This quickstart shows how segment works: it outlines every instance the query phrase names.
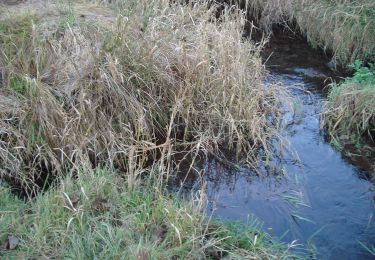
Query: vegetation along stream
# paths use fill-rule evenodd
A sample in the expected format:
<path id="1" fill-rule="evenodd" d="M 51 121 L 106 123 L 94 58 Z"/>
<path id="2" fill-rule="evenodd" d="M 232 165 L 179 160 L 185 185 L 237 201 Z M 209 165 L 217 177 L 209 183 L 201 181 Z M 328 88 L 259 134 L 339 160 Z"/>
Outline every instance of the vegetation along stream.
<path id="1" fill-rule="evenodd" d="M 285 113 L 283 120 L 284 129 L 281 138 L 289 142 L 289 153 L 284 153 L 279 160 L 273 160 L 261 176 L 257 177 L 249 170 L 243 169 L 233 173 L 218 166 L 216 162 L 206 163 L 206 177 L 211 210 L 215 216 L 228 220 L 239 220 L 249 223 L 254 216 L 264 222 L 263 228 L 273 235 L 281 237 L 286 243 L 296 240 L 311 250 L 320 259 L 367 259 L 371 258 L 364 246 L 369 246 L 375 241 L 374 198 L 374 187 L 366 175 L 366 162 L 353 165 L 327 142 L 320 127 L 320 114 L 322 106 L 326 99 L 324 88 L 330 77 L 336 76 L 326 65 L 329 60 L 323 55 L 312 49 L 302 40 L 285 36 L 278 36 L 270 41 L 269 47 L 265 49 L 264 57 L 270 73 L 268 80 L 281 82 L 289 89 L 294 101 L 294 113 Z M 279 174 L 275 176 L 271 171 L 280 170 Z"/>
<path id="2" fill-rule="evenodd" d="M 375 255 L 374 180 L 375 101 L 375 4 L 373 0 L 302 1 L 292 0 L 213 1 L 127 0 L 0 0 L 0 259 L 7 259 L 346 259 L 369 259 Z M 249 31 L 267 34 L 278 28 L 288 28 L 288 33 L 275 30 L 268 44 L 243 38 Z M 353 76 L 349 79 L 332 69 L 352 64 Z M 327 58 L 322 49 L 332 53 L 332 59 Z M 305 37 L 289 36 L 292 31 Z"/>

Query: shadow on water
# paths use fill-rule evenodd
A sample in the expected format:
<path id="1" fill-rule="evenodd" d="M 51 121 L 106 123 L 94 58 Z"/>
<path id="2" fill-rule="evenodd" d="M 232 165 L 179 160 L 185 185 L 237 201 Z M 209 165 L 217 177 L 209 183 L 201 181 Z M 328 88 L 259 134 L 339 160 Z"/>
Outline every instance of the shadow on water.
<path id="1" fill-rule="evenodd" d="M 375 245 L 374 186 L 367 178 L 365 172 L 360 169 L 365 167 L 353 165 L 347 160 L 326 141 L 320 127 L 319 115 L 327 94 L 323 91 L 328 79 L 338 77 L 326 66 L 329 61 L 322 53 L 310 48 L 304 40 L 281 35 L 271 40 L 264 53 L 264 58 L 270 74 L 267 81 L 281 82 L 289 89 L 293 99 L 294 113 L 286 112 L 283 118 L 284 129 L 280 135 L 289 142 L 291 153 L 284 153 L 281 159 L 272 161 L 264 176 L 255 176 L 251 171 L 244 169 L 232 173 L 222 167 L 214 160 L 207 162 L 204 169 L 209 201 L 209 209 L 217 218 L 246 222 L 254 216 L 264 222 L 263 229 L 286 242 L 297 240 L 307 248 L 315 248 L 318 259 L 367 259 L 372 258 L 360 243 L 367 245 Z M 271 173 L 278 168 L 278 174 Z"/>

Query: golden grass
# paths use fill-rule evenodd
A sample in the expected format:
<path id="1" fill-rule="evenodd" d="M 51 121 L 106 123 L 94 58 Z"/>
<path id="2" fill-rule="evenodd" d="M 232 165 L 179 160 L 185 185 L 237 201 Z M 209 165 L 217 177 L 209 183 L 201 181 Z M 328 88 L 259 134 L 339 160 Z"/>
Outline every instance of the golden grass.
<path id="1" fill-rule="evenodd" d="M 171 156 L 178 151 L 207 154 L 213 153 L 222 156 L 219 151 L 229 151 L 250 165 L 255 165 L 258 148 L 263 147 L 267 152 L 270 140 L 276 133 L 278 115 L 276 87 L 262 85 L 265 70 L 259 56 L 262 46 L 242 41 L 244 15 L 238 10 L 227 11 L 218 22 L 214 17 L 215 6 L 210 8 L 205 3 L 190 5 L 171 4 L 165 1 L 127 1 L 114 3 L 120 13 L 110 16 L 108 11 L 98 13 L 97 19 L 84 19 L 88 16 L 96 17 L 92 2 L 84 15 L 77 15 L 77 8 L 82 11 L 83 4 L 60 6 L 58 19 L 37 15 L 19 15 L 1 19 L 0 39 L 1 49 L 0 61 L 2 73 L 0 99 L 0 162 L 1 176 L 18 183 L 27 190 L 35 192 L 47 177 L 52 179 L 83 167 L 92 168 L 103 165 L 137 176 L 143 172 L 143 168 L 155 159 L 163 162 L 161 171 L 168 175 L 177 170 Z"/>

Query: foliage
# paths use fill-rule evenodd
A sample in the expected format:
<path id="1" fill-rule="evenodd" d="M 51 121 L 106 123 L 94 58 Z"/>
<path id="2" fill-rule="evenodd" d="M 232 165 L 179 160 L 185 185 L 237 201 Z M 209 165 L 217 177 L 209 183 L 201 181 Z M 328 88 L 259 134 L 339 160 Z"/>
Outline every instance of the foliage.
<path id="1" fill-rule="evenodd" d="M 261 27 L 267 30 L 271 29 L 273 25 L 278 24 L 286 27 L 287 29 L 302 33 L 312 45 L 321 47 L 325 50 L 333 52 L 335 61 L 344 65 L 353 62 L 357 59 L 371 61 L 375 59 L 375 20 L 375 2 L 371 0 L 360 1 L 344 0 L 331 1 L 317 0 L 250 0 L 246 2 L 250 13 L 257 18 Z"/>

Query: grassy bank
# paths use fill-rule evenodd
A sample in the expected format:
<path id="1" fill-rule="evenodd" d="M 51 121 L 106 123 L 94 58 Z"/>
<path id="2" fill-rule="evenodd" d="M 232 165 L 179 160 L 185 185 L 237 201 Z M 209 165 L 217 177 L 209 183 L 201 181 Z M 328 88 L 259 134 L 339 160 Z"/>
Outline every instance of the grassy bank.
<path id="1" fill-rule="evenodd" d="M 335 144 L 340 150 L 346 146 L 351 145 L 361 152 L 363 156 L 374 158 L 375 152 L 374 148 L 375 132 L 375 68 L 372 64 L 368 67 L 363 67 L 362 63 L 358 61 L 350 66 L 355 72 L 353 76 L 338 84 L 332 84 L 330 90 L 327 103 L 323 113 L 322 124 L 329 130 L 331 142 Z M 371 167 L 375 170 L 375 164 Z"/>
<path id="2" fill-rule="evenodd" d="M 45 179 L 63 175 L 65 171 L 75 170 L 83 165 L 89 168 L 106 165 L 112 169 L 131 173 L 158 160 L 166 161 L 167 174 L 173 174 L 176 163 L 172 161 L 173 154 L 184 152 L 196 155 L 216 154 L 220 157 L 223 150 L 231 152 L 237 159 L 255 167 L 258 147 L 268 150 L 269 141 L 276 133 L 278 114 L 277 88 L 272 86 L 265 87 L 262 83 L 265 73 L 260 57 L 261 46 L 242 40 L 242 28 L 245 20 L 240 11 L 226 12 L 218 21 L 214 19 L 215 7 L 209 8 L 205 3 L 192 6 L 182 6 L 162 1 L 117 1 L 101 6 L 85 2 L 52 2 L 41 10 L 25 4 L 28 14 L 22 14 L 20 7 L 3 9 L 14 15 L 2 16 L 0 28 L 0 42 L 2 49 L 0 60 L 2 71 L 0 99 L 1 137 L 0 163 L 2 176 L 32 193 L 37 191 Z"/>
<path id="3" fill-rule="evenodd" d="M 280 25 L 287 30 L 304 35 L 312 46 L 321 48 L 333 56 L 332 69 L 339 65 L 345 67 L 351 64 L 350 69 L 354 74 L 352 78 L 346 79 L 343 83 L 331 85 L 330 93 L 322 117 L 322 126 L 328 129 L 331 141 L 335 146 L 342 150 L 348 150 L 348 157 L 356 156 L 367 157 L 369 162 L 364 163 L 364 168 L 374 168 L 371 161 L 375 154 L 374 143 L 374 110 L 375 106 L 374 97 L 374 68 L 371 64 L 375 59 L 375 2 L 371 0 L 359 1 L 338 0 L 334 1 L 313 0 L 309 1 L 281 0 L 269 0 L 265 1 L 250 0 L 246 1 L 230 1 L 234 3 L 241 3 L 242 8 L 247 8 L 250 17 L 255 17 L 256 23 L 264 30 L 271 31 L 274 25 Z"/>
<path id="4" fill-rule="evenodd" d="M 335 62 L 344 65 L 353 62 L 357 59 L 362 60 L 375 60 L 375 2 L 371 0 L 358 1 L 342 0 L 333 1 L 313 0 L 306 1 L 288 0 L 268 0 L 264 1 L 252 0 L 242 1 L 243 5 L 247 4 L 251 14 L 258 19 L 258 22 L 261 27 L 267 30 L 271 29 L 273 25 L 280 24 L 291 30 L 302 33 L 313 46 L 320 47 L 334 54 L 333 58 Z"/>
<path id="5" fill-rule="evenodd" d="M 260 58 L 261 45 L 242 40 L 245 19 L 240 10 L 225 11 L 218 21 L 215 15 L 216 8 L 203 2 L 195 5 L 172 4 L 168 1 L 47 1 L 31 0 L 13 5 L 0 5 L 0 175 L 1 184 L 0 191 L 0 255 L 11 258 L 123 258 L 125 254 L 135 259 L 216 258 L 227 256 L 231 258 L 289 258 L 288 247 L 274 242 L 256 227 L 237 228 L 209 221 L 203 214 L 204 190 L 200 197 L 189 202 L 178 199 L 166 191 L 166 184 L 177 172 L 193 170 L 194 158 L 201 158 L 213 154 L 225 163 L 225 152 L 235 155 L 232 159 L 255 167 L 259 149 L 267 153 L 270 141 L 277 132 L 279 112 L 276 86 L 262 85 L 265 71 Z M 28 199 L 23 201 L 13 195 L 10 190 L 16 190 Z M 181 163 L 181 158 L 189 158 L 190 168 Z"/>
<path id="6" fill-rule="evenodd" d="M 17 198 L 6 187 L 0 186 L 0 256 L 9 259 L 39 258 L 100 259 L 216 259 L 224 257 L 231 259 L 280 259 L 292 257 L 287 246 L 272 241 L 269 235 L 264 234 L 254 222 L 246 226 L 227 225 L 213 222 L 202 216 L 201 210 L 205 199 L 196 195 L 190 202 L 179 200 L 155 186 L 155 181 L 150 178 L 146 181 L 136 184 L 102 169 L 90 172 L 80 172 L 76 177 L 69 176 L 47 192 L 39 195 L 31 201 L 25 202 Z"/>

